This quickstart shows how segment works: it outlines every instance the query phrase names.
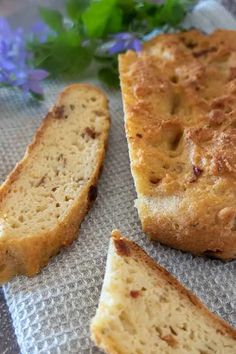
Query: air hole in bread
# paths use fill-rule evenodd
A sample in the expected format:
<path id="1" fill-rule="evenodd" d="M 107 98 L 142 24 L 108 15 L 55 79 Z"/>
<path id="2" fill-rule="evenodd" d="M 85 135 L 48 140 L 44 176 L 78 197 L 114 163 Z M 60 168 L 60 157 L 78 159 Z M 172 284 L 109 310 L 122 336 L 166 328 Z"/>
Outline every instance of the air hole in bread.
<path id="1" fill-rule="evenodd" d="M 198 46 L 198 42 L 197 42 L 193 39 L 190 38 L 180 37 L 181 41 L 184 43 L 185 47 L 189 49 L 193 49 Z"/>
<path id="2" fill-rule="evenodd" d="M 56 203 L 56 206 L 57 208 L 60 207 L 60 203 Z"/>
<path id="3" fill-rule="evenodd" d="M 157 332 L 159 337 L 162 336 L 162 329 L 160 327 L 156 326 L 154 326 L 155 331 Z"/>
<path id="4" fill-rule="evenodd" d="M 160 183 L 161 179 L 161 178 L 154 177 L 152 176 L 149 180 L 151 183 L 152 184 L 156 185 Z"/>
<path id="5" fill-rule="evenodd" d="M 119 317 L 120 320 L 125 331 L 127 331 L 129 334 L 134 335 L 136 334 L 136 330 L 132 323 L 130 321 L 130 316 L 124 311 L 122 311 Z"/>
<path id="6" fill-rule="evenodd" d="M 232 108 L 229 106 L 228 105 L 225 109 L 225 113 L 229 114 L 230 113 L 232 112 Z"/>
<path id="7" fill-rule="evenodd" d="M 95 97 L 91 97 L 91 101 L 94 102 L 98 101 L 97 100 Z"/>
<path id="8" fill-rule="evenodd" d="M 24 218 L 23 215 L 20 215 L 18 218 L 19 222 L 24 222 Z"/>
<path id="9" fill-rule="evenodd" d="M 178 94 L 174 94 L 172 98 L 171 107 L 170 114 L 172 115 L 177 114 L 178 111 L 180 107 L 181 102 L 180 95 Z"/>
<path id="10" fill-rule="evenodd" d="M 10 226 L 14 229 L 19 228 L 20 224 L 18 223 L 14 223 Z"/>
<path id="11" fill-rule="evenodd" d="M 180 143 L 183 136 L 183 131 L 181 131 L 177 133 L 176 134 L 173 140 L 170 144 L 170 149 L 174 151 L 178 149 L 176 148 L 178 148 Z"/>
<path id="12" fill-rule="evenodd" d="M 43 211 L 47 209 L 47 206 L 39 205 L 41 206 L 37 206 L 36 208 L 36 212 L 38 213 Z"/>
<path id="13" fill-rule="evenodd" d="M 174 226 L 175 230 L 179 230 L 180 227 L 178 223 L 175 223 Z"/>
<path id="14" fill-rule="evenodd" d="M 174 75 L 170 77 L 170 81 L 175 84 L 179 83 L 178 82 L 178 77 L 175 75 Z"/>

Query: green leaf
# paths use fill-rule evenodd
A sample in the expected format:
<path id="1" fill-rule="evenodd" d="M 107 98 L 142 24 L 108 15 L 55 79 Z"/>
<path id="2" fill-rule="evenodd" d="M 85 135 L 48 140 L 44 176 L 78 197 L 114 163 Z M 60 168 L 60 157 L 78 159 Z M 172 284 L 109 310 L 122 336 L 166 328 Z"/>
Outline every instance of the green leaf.
<path id="1" fill-rule="evenodd" d="M 105 29 L 114 9 L 116 4 L 116 0 L 103 0 L 97 1 L 93 0 L 88 8 L 84 13 L 82 17 L 83 22 L 87 31 L 88 36 L 94 38 L 102 37 L 105 33 Z"/>
<path id="2" fill-rule="evenodd" d="M 86 9 L 89 6 L 90 0 L 67 0 L 66 7 L 67 13 L 69 17 L 73 20 L 77 20 L 82 14 Z"/>
<path id="3" fill-rule="evenodd" d="M 62 32 L 64 28 L 63 23 L 63 18 L 60 12 L 56 10 L 51 9 L 44 7 L 40 7 L 39 10 L 40 15 L 44 22 L 53 30 L 58 33 Z"/>
<path id="4" fill-rule="evenodd" d="M 108 87 L 119 88 L 119 77 L 118 70 L 114 69 L 111 67 L 103 67 L 105 68 L 101 68 L 98 72 L 98 79 L 105 83 Z"/>
<path id="5" fill-rule="evenodd" d="M 117 7 L 114 7 L 114 8 L 107 23 L 107 25 L 105 31 L 107 33 L 116 33 L 121 31 L 122 27 L 122 23 L 123 13 L 121 9 Z"/>
<path id="6" fill-rule="evenodd" d="M 186 13 L 186 9 L 183 1 L 179 0 L 166 0 L 164 4 L 161 7 L 159 11 L 157 11 L 155 18 L 154 24 L 157 25 L 162 25 L 169 24 L 173 26 L 175 26 L 179 24 L 183 19 Z"/>
<path id="7" fill-rule="evenodd" d="M 80 44 L 81 40 L 80 36 L 76 30 L 73 28 L 61 33 L 55 40 L 60 45 L 65 45 L 69 46 L 74 47 L 78 46 Z"/>
<path id="8" fill-rule="evenodd" d="M 118 7 L 119 5 L 120 7 L 129 11 L 133 9 L 135 5 L 135 1 L 133 0 L 117 0 Z"/>

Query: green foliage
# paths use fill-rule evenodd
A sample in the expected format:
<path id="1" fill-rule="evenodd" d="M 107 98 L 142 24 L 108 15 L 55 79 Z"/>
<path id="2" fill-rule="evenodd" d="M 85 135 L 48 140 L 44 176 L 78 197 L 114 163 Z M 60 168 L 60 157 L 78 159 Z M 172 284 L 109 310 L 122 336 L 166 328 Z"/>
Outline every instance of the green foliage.
<path id="1" fill-rule="evenodd" d="M 82 16 L 83 23 L 85 27 L 88 37 L 93 38 L 98 38 L 103 37 L 107 32 L 107 28 L 108 28 L 113 26 L 111 22 L 115 20 L 117 26 L 119 31 L 121 24 L 121 20 L 122 20 L 120 11 L 117 12 L 116 0 L 103 0 L 97 1 L 93 0 L 90 5 L 87 9 Z"/>
<path id="2" fill-rule="evenodd" d="M 56 10 L 50 9 L 44 7 L 40 7 L 39 10 L 40 15 L 41 17 L 48 26 L 53 30 L 58 33 L 62 32 L 64 28 L 63 27 L 63 18 L 60 12 Z"/>
<path id="3" fill-rule="evenodd" d="M 163 25 L 167 23 L 173 26 L 177 26 L 182 20 L 183 19 L 186 12 L 186 7 L 184 2 L 173 0 L 166 0 L 162 7 L 161 7 L 159 11 L 156 12 L 156 14 L 154 22 L 155 25 Z"/>
<path id="4" fill-rule="evenodd" d="M 58 11 L 42 7 L 39 9 L 40 15 L 44 22 L 55 32 L 55 36 L 49 35 L 46 42 L 41 43 L 35 39 L 28 45 L 33 53 L 33 65 L 44 68 L 56 76 L 61 75 L 73 76 L 81 74 L 93 61 L 97 62 L 98 74 L 99 79 L 106 83 L 109 87 L 119 87 L 117 60 L 117 55 L 109 55 L 107 49 L 107 43 L 109 42 L 111 35 L 121 32 L 135 33 L 136 37 L 142 40 L 142 37 L 157 27 L 176 27 L 180 24 L 189 8 L 196 1 L 192 0 L 167 0 L 160 4 L 151 1 L 133 0 L 66 0 L 66 12 L 70 22 L 64 19 L 62 14 Z"/>
<path id="5" fill-rule="evenodd" d="M 90 1 L 88 0 L 67 0 L 66 7 L 67 13 L 70 18 L 75 21 L 77 21 L 89 5 Z"/>

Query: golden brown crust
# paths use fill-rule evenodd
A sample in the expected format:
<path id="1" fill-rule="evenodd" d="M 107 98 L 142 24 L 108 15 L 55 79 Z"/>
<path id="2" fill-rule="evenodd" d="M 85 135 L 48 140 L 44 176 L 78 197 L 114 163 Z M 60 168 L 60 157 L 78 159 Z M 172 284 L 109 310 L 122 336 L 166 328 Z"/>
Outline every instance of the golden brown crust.
<path id="1" fill-rule="evenodd" d="M 6 282 L 15 275 L 22 274 L 29 276 L 33 276 L 39 272 L 43 266 L 47 265 L 50 257 L 58 253 L 62 247 L 70 245 L 76 237 L 81 223 L 96 197 L 95 192 L 99 175 L 101 171 L 105 154 L 105 148 L 107 143 L 108 133 L 108 128 L 102 133 L 103 145 L 93 170 L 93 172 L 83 189 L 78 200 L 74 202 L 73 206 L 62 221 L 58 221 L 57 225 L 52 229 L 46 232 L 42 232 L 38 235 L 14 237 L 1 237 L 0 242 L 0 284 Z M 78 89 L 87 89 L 95 91 L 102 95 L 104 100 L 104 110 L 108 111 L 108 100 L 103 92 L 91 85 L 85 84 L 73 84 L 66 88 L 61 94 L 57 102 L 50 112 L 46 116 L 36 133 L 31 144 L 29 145 L 23 158 L 17 165 L 0 188 L 0 204 L 2 203 L 12 184 L 20 175 L 26 165 L 28 157 L 38 145 L 41 138 L 42 138 L 47 127 L 49 125 L 63 113 L 58 107 L 61 107 L 61 103 L 66 96 L 72 91 Z M 109 116 L 106 120 L 110 121 Z"/>
<path id="2" fill-rule="evenodd" d="M 209 254 L 222 259 L 232 259 L 236 257 L 236 110 L 236 56 L 235 31 L 217 31 L 208 37 L 196 31 L 175 34 L 161 35 L 146 43 L 140 55 L 130 51 L 120 56 L 119 63 L 125 115 L 125 124 L 131 163 L 131 168 L 138 196 L 137 206 L 143 229 L 151 238 L 174 247 L 197 254 Z"/>
<path id="3" fill-rule="evenodd" d="M 131 257 L 144 264 L 148 267 L 152 269 L 157 277 L 161 277 L 174 287 L 185 299 L 187 298 L 203 315 L 211 320 L 213 325 L 220 334 L 226 335 L 230 337 L 236 341 L 236 329 L 231 326 L 226 322 L 216 315 L 209 311 L 206 307 L 192 292 L 187 289 L 172 275 L 165 269 L 155 262 L 152 258 L 148 256 L 146 252 L 142 249 L 135 243 L 127 239 L 117 230 L 112 230 L 112 238 L 115 250 L 119 256 L 124 257 Z M 121 247 L 126 250 L 123 254 L 120 251 Z"/>

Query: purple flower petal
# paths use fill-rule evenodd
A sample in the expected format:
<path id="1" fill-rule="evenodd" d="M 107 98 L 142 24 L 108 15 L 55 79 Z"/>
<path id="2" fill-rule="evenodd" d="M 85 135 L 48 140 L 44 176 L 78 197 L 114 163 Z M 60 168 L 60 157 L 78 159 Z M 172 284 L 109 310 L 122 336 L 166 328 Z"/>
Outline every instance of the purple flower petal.
<path id="1" fill-rule="evenodd" d="M 40 43 L 44 43 L 47 39 L 48 36 L 53 34 L 55 33 L 51 30 L 49 28 L 45 23 L 41 21 L 37 21 L 31 28 L 32 33 L 35 37 L 36 36 Z"/>
<path id="2" fill-rule="evenodd" d="M 135 35 L 136 34 L 126 32 L 122 32 L 113 36 L 114 40 L 115 40 L 113 45 L 110 47 L 109 52 L 111 54 L 115 54 L 123 52 L 129 49 L 134 50 L 138 52 L 141 51 L 142 47 L 141 42 Z"/>
<path id="3" fill-rule="evenodd" d="M 0 17 L 0 38 L 3 37 L 7 37 L 11 34 L 11 30 L 8 22 L 4 17 Z"/>
<path id="4" fill-rule="evenodd" d="M 142 45 L 140 40 L 136 39 L 134 39 L 132 43 L 132 50 L 133 48 L 136 52 L 140 52 L 142 49 Z"/>
<path id="5" fill-rule="evenodd" d="M 40 82 L 35 81 L 31 81 L 31 79 L 28 83 L 29 91 L 33 92 L 33 93 L 41 95 L 43 94 L 43 90 L 39 83 Z"/>
<path id="6" fill-rule="evenodd" d="M 16 69 L 16 65 L 11 61 L 4 58 L 1 58 L 1 70 L 4 70 L 11 71 Z"/>
<path id="7" fill-rule="evenodd" d="M 49 73 L 46 71 L 41 69 L 37 69 L 35 70 L 31 70 L 29 73 L 29 79 L 33 81 L 40 81 L 46 78 L 47 76 L 48 78 Z"/>
<path id="8" fill-rule="evenodd" d="M 112 56 L 112 54 L 116 54 L 121 52 L 125 50 L 125 45 L 123 41 L 118 41 L 114 44 L 113 45 L 113 46 L 109 48 L 109 52 Z"/>
<path id="9" fill-rule="evenodd" d="M 16 73 L 15 71 L 15 76 L 14 85 L 18 86 L 22 86 L 23 85 L 27 82 L 27 73 L 24 71 L 17 71 Z"/>
<path id="10" fill-rule="evenodd" d="M 124 40 L 129 40 L 133 38 L 133 35 L 130 33 L 124 32 L 120 32 L 122 33 L 115 34 L 113 37 L 116 39 L 126 41 Z"/>

